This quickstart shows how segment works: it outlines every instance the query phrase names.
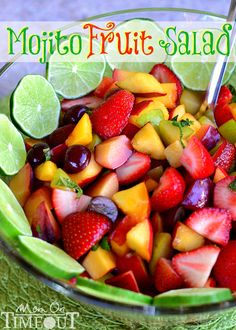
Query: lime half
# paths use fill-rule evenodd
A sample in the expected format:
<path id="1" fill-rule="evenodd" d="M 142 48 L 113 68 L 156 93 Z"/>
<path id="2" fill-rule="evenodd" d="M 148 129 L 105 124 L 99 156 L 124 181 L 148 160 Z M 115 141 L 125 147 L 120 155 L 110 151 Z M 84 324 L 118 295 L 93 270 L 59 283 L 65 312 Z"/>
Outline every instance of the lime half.
<path id="1" fill-rule="evenodd" d="M 127 42 L 126 35 L 130 32 L 129 48 L 133 48 L 133 54 L 127 55 L 119 55 L 117 48 L 118 42 L 108 43 L 106 49 L 107 54 L 106 57 L 108 63 L 112 69 L 118 69 L 137 72 L 149 72 L 155 64 L 160 63 L 165 61 L 166 55 L 163 49 L 158 50 L 158 54 L 155 52 L 157 41 L 161 39 L 166 39 L 164 32 L 158 25 L 157 23 L 152 20 L 148 19 L 141 19 L 137 18 L 137 19 L 128 20 L 119 24 L 114 30 L 114 34 L 119 34 L 120 36 L 121 51 L 124 52 Z M 145 31 L 146 35 L 152 36 L 152 39 L 147 39 L 144 45 L 145 53 L 149 53 L 151 47 L 153 47 L 154 51 L 151 55 L 145 55 L 141 50 L 141 42 L 139 37 L 138 41 L 139 47 L 139 54 L 134 54 L 134 38 L 133 34 L 138 32 L 141 36 L 142 31 Z"/>
<path id="2" fill-rule="evenodd" d="M 105 59 L 103 55 L 94 55 L 88 58 L 89 41 L 86 36 L 81 37 L 82 45 L 81 53 L 77 55 L 61 55 L 56 52 L 50 56 L 48 65 L 47 74 L 48 79 L 51 83 L 57 92 L 65 98 L 71 99 L 80 97 L 87 94 L 96 88 L 102 80 L 105 68 Z M 99 54 L 99 46 L 97 42 L 93 42 L 93 50 L 95 54 Z M 69 41 L 66 41 L 61 44 L 61 48 L 69 47 Z"/>
<path id="3" fill-rule="evenodd" d="M 22 136 L 8 118 L 4 114 L 0 114 L 0 168 L 2 172 L 6 175 L 14 175 L 24 166 L 26 158 L 26 152 L 24 142 Z"/>
<path id="4" fill-rule="evenodd" d="M 11 117 L 13 121 L 22 132 L 28 136 L 38 139 L 47 136 L 57 128 L 60 114 L 60 103 L 54 90 L 50 83 L 43 77 L 39 75 L 27 75 L 22 79 L 12 95 L 11 102 Z"/>
<path id="5" fill-rule="evenodd" d="M 84 268 L 74 259 L 67 254 L 61 249 L 53 245 L 35 237 L 19 236 L 19 251 L 22 256 L 25 260 L 31 264 L 36 268 L 45 274 L 55 278 L 62 279 L 70 279 L 83 272 Z"/>

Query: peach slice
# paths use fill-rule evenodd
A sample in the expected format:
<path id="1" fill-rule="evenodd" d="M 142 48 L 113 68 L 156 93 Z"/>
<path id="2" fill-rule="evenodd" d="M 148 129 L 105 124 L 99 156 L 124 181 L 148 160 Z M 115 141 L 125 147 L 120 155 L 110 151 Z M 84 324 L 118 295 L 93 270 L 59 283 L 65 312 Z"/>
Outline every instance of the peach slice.
<path id="1" fill-rule="evenodd" d="M 186 113 L 179 119 L 184 120 L 189 120 L 191 123 L 190 127 L 195 131 L 193 132 L 197 132 L 201 127 L 201 124 L 199 122 L 193 115 L 189 113 Z"/>
<path id="2" fill-rule="evenodd" d="M 137 151 L 150 155 L 150 157 L 159 160 L 165 159 L 164 150 L 165 149 L 163 144 L 158 134 L 154 128 L 150 123 L 148 123 L 138 131 L 133 138 L 131 142 L 134 149 Z"/>
<path id="3" fill-rule="evenodd" d="M 124 135 L 120 135 L 106 140 L 99 144 L 95 147 L 95 159 L 97 163 L 106 168 L 111 169 L 115 169 L 117 168 L 126 162 L 131 155 L 132 153 L 132 147 L 129 139 Z"/>
<path id="4" fill-rule="evenodd" d="M 151 224 L 149 220 L 145 219 L 130 230 L 127 234 L 127 244 L 129 248 L 133 250 L 142 258 L 147 261 L 150 261 L 152 253 L 153 243 L 153 232 Z"/>
<path id="5" fill-rule="evenodd" d="M 236 103 L 232 103 L 228 105 L 230 106 L 229 107 L 235 121 L 236 119 Z"/>
<path id="6" fill-rule="evenodd" d="M 177 168 L 181 166 L 180 159 L 182 155 L 184 149 L 180 141 L 178 140 L 167 146 L 164 152 L 165 155 L 171 167 Z M 186 145 L 186 141 L 185 144 L 182 140 L 182 144 L 183 142 L 185 146 Z"/>
<path id="7" fill-rule="evenodd" d="M 68 137 L 65 143 L 68 147 L 77 144 L 83 145 L 85 146 L 91 143 L 93 139 L 92 132 L 92 125 L 88 114 L 86 112 L 82 117 L 77 124 L 74 129 Z"/>
<path id="8" fill-rule="evenodd" d="M 95 155 L 91 154 L 91 158 L 89 163 L 87 167 L 83 170 L 75 174 L 71 174 L 70 177 L 72 180 L 76 182 L 79 186 L 83 187 L 91 182 L 98 176 L 102 169 L 102 167 L 95 161 L 94 156 Z"/>
<path id="9" fill-rule="evenodd" d="M 182 103 L 181 105 L 179 105 L 174 109 L 170 111 L 170 120 L 171 120 L 176 117 L 177 117 L 177 121 L 180 121 L 181 117 L 184 117 L 182 116 L 186 113 L 185 108 L 185 107 Z"/>
<path id="10" fill-rule="evenodd" d="M 124 214 L 129 215 L 138 219 L 141 221 L 148 217 L 150 212 L 150 204 L 149 197 L 146 186 L 144 182 L 142 182 L 128 189 L 120 191 L 113 195 L 112 199 L 121 210 Z"/>
<path id="11" fill-rule="evenodd" d="M 110 244 L 112 249 L 116 255 L 121 257 L 126 255 L 130 250 L 126 242 L 124 244 L 120 245 L 113 240 L 111 240 Z"/>
<path id="12" fill-rule="evenodd" d="M 21 206 L 24 206 L 31 193 L 32 184 L 33 176 L 33 171 L 29 163 L 26 163 L 22 169 L 10 180 L 9 185 L 10 188 L 14 194 Z"/>
<path id="13" fill-rule="evenodd" d="M 203 237 L 199 234 L 184 224 L 178 221 L 174 229 L 173 235 L 173 239 L 172 244 L 173 248 L 179 251 L 184 252 L 190 251 L 201 247 L 204 245 L 205 241 L 204 237 Z"/>
<path id="14" fill-rule="evenodd" d="M 118 179 L 116 173 L 112 172 L 106 174 L 99 179 L 98 179 L 96 183 L 95 183 L 91 186 L 89 188 L 86 192 L 86 194 L 92 197 L 101 196 L 112 198 L 113 195 L 118 192 L 119 188 L 119 184 Z"/>

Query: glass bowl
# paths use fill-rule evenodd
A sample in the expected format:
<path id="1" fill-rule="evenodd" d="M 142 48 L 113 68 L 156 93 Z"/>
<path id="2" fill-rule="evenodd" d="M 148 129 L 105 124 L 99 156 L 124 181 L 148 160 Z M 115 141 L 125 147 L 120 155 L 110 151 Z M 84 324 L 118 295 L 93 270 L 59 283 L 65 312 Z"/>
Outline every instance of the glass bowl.
<path id="1" fill-rule="evenodd" d="M 188 308 L 181 307 L 177 309 L 158 308 L 153 306 L 133 306 L 93 297 L 93 296 L 80 292 L 78 288 L 65 282 L 56 280 L 46 276 L 24 261 L 18 253 L 3 240 L 0 240 L 1 249 L 27 271 L 54 290 L 82 303 L 91 304 L 106 314 L 121 319 L 135 320 L 136 324 L 140 323 L 140 327 L 145 323 L 146 326 L 154 326 L 158 329 L 186 324 L 194 326 L 198 322 L 207 325 L 209 321 L 213 321 L 223 313 L 226 320 L 236 306 L 236 302 L 227 302 Z M 123 10 L 104 14 L 88 18 L 87 20 L 107 21 L 112 20 L 117 21 L 121 21 L 134 18 L 150 18 L 159 21 L 192 21 L 207 20 L 211 21 L 224 20 L 225 16 L 207 12 L 177 8 L 147 8 L 145 9 Z M 10 95 L 22 77 L 27 74 L 45 74 L 46 65 L 35 63 L 11 62 L 13 63 L 6 63 L 0 70 L 0 98 Z M 232 326 L 236 321 L 232 320 Z"/>

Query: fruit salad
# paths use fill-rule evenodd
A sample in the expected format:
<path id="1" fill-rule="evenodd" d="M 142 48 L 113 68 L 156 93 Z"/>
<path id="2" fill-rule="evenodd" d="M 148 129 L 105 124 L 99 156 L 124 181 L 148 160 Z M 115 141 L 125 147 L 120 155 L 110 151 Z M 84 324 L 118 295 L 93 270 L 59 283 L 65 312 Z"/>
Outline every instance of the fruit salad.
<path id="1" fill-rule="evenodd" d="M 84 292 L 106 298 L 110 295 L 117 301 L 124 299 L 135 304 L 151 304 L 171 307 L 212 303 L 233 299 L 231 293 L 236 291 L 236 175 L 235 169 L 236 117 L 236 104 L 232 100 L 233 96 L 228 86 L 222 86 L 214 113 L 208 112 L 199 118 L 198 113 L 205 93 L 185 89 L 176 74 L 166 64 L 156 64 L 149 73 L 114 69 L 111 76 L 104 76 L 96 89 L 81 97 L 73 99 L 61 98 L 60 103 L 49 87 L 45 85 L 54 116 L 58 121 L 58 125 L 49 117 L 44 119 L 41 107 L 37 106 L 38 117 L 36 123 L 23 121 L 19 95 L 25 85 L 44 84 L 45 77 L 25 76 L 12 96 L 12 120 L 28 136 L 23 140 L 27 151 L 26 163 L 9 181 L 11 191 L 2 183 L 1 191 L 10 196 L 12 192 L 25 213 L 20 213 L 20 206 L 13 205 L 21 218 L 31 226 L 25 232 L 19 229 L 11 231 L 18 239 L 18 249 L 25 259 L 51 276 L 68 281 Z M 39 125 L 45 134 L 39 138 Z M 11 226 L 5 216 L 6 226 Z M 38 120 L 46 120 L 37 124 Z"/>

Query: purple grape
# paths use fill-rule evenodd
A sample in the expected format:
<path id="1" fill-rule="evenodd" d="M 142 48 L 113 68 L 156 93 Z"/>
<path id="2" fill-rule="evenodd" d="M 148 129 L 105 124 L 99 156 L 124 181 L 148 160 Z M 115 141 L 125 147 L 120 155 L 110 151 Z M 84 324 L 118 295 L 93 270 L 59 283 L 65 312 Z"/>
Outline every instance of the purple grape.
<path id="1" fill-rule="evenodd" d="M 201 141 L 203 145 L 204 145 L 207 150 L 210 150 L 214 148 L 220 140 L 220 135 L 217 129 L 210 125 L 209 126 L 206 131 L 205 135 L 202 137 Z"/>
<path id="2" fill-rule="evenodd" d="M 89 109 L 85 106 L 81 105 L 75 105 L 66 111 L 64 116 L 63 119 L 63 123 L 64 125 L 71 124 L 77 124 L 78 122 L 82 117 Z"/>
<path id="3" fill-rule="evenodd" d="M 92 199 L 88 207 L 88 211 L 91 211 L 96 212 L 102 214 L 106 216 L 113 222 L 115 222 L 118 216 L 118 210 L 116 206 L 112 200 L 106 197 L 100 196 L 92 198 Z"/>
<path id="4" fill-rule="evenodd" d="M 164 231 L 171 232 L 173 229 L 177 221 L 181 221 L 185 219 L 186 217 L 186 213 L 185 209 L 181 206 L 177 206 L 177 207 L 172 208 L 162 214 L 163 220 Z"/>
<path id="5" fill-rule="evenodd" d="M 70 174 L 76 173 L 81 171 L 88 166 L 89 163 L 91 158 L 91 153 L 89 149 L 84 146 L 80 145 L 73 145 L 66 150 L 64 164 L 64 170 L 68 173 L 72 173 Z"/>
<path id="6" fill-rule="evenodd" d="M 50 155 L 50 149 L 48 144 L 46 143 L 41 142 L 36 144 L 28 151 L 27 158 L 27 160 L 33 168 L 41 164 L 46 161 L 46 154 L 49 153 Z"/>
<path id="7" fill-rule="evenodd" d="M 60 127 L 50 134 L 48 138 L 48 144 L 49 144 L 51 148 L 53 148 L 61 144 L 63 144 L 73 130 L 75 126 L 75 125 L 70 124 L 65 126 Z"/>

